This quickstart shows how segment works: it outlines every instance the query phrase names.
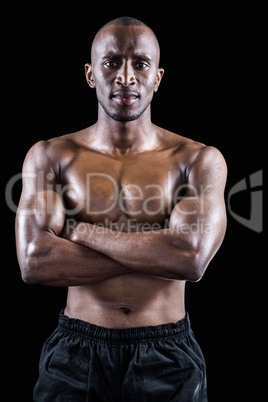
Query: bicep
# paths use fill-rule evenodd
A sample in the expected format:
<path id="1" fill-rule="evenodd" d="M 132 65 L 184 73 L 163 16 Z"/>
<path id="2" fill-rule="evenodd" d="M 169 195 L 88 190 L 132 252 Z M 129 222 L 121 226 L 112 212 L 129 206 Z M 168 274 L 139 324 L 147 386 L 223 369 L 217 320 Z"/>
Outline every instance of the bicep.
<path id="1" fill-rule="evenodd" d="M 28 257 L 34 250 L 43 248 L 56 236 L 60 234 L 64 225 L 65 216 L 62 199 L 58 194 L 50 190 L 31 195 L 26 197 L 22 194 L 21 200 L 16 217 L 16 244 L 18 259 L 21 266 L 24 266 Z"/>
<path id="2" fill-rule="evenodd" d="M 45 230 L 46 231 L 52 232 L 56 235 L 60 234 L 63 228 L 65 220 L 65 206 L 62 197 L 56 192 L 52 190 L 43 190 L 45 191 L 40 191 L 34 194 L 29 194 L 25 195 L 22 193 L 21 199 L 17 213 L 17 219 L 18 223 L 23 222 L 23 227 L 25 230 L 30 229 L 34 232 Z"/>
<path id="3" fill-rule="evenodd" d="M 16 237 L 18 253 L 24 255 L 29 247 L 34 241 L 38 241 L 48 233 L 58 235 L 61 233 L 65 220 L 65 208 L 63 198 L 57 193 L 55 176 L 52 168 L 46 155 L 46 151 L 47 145 L 42 142 L 37 144 L 30 150 L 25 159 L 23 167 L 23 188 L 16 218 Z"/>
<path id="4" fill-rule="evenodd" d="M 199 154 L 189 172 L 185 195 L 181 201 L 175 206 L 171 214 L 170 221 L 170 228 L 175 229 L 178 234 L 178 238 L 183 238 L 190 243 L 193 248 L 197 250 L 201 250 L 209 255 L 214 255 L 221 244 L 226 230 L 226 214 L 224 198 L 224 191 L 227 171 L 225 162 L 220 152 L 214 148 L 209 147 L 205 147 Z"/>

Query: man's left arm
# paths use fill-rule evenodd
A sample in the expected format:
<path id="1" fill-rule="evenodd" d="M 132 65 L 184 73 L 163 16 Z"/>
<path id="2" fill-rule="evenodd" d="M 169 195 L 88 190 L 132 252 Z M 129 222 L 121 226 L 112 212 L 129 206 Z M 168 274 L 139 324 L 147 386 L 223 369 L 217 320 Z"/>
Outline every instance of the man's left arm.
<path id="1" fill-rule="evenodd" d="M 204 147 L 199 152 L 192 165 L 188 167 L 188 175 L 185 195 L 180 202 L 175 205 L 170 217 L 169 228 L 151 231 L 127 233 L 119 232 L 83 222 L 78 223 L 69 235 L 69 239 L 101 253 L 111 258 L 135 271 L 167 279 L 197 281 L 202 277 L 209 263 L 222 243 L 226 228 L 226 214 L 224 198 L 224 193 L 227 171 L 226 164 L 220 152 L 212 147 Z"/>

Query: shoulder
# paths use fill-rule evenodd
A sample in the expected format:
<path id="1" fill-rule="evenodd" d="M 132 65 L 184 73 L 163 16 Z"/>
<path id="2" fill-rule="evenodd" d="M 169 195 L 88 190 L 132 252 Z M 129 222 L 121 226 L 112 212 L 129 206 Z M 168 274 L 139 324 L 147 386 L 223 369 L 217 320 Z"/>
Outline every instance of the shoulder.
<path id="1" fill-rule="evenodd" d="M 41 140 L 36 143 L 31 147 L 26 156 L 24 163 L 24 167 L 42 168 L 44 169 L 49 166 L 57 166 L 60 164 L 68 163 L 75 154 L 80 146 L 79 143 L 79 132 L 52 138 L 48 140 Z"/>
<path id="2" fill-rule="evenodd" d="M 188 184 L 195 186 L 201 186 L 204 190 L 210 189 L 214 197 L 216 193 L 223 195 L 226 183 L 227 175 L 227 166 L 224 158 L 220 151 L 216 148 L 212 146 L 204 146 L 197 152 L 191 162 L 188 166 L 186 180 Z"/>
<path id="3" fill-rule="evenodd" d="M 167 130 L 163 130 L 162 133 L 164 140 L 168 147 L 173 148 L 175 152 L 179 152 L 183 153 L 188 160 L 187 164 L 189 168 L 196 163 L 202 163 L 215 165 L 215 163 L 220 164 L 226 167 L 226 163 L 224 158 L 221 152 L 216 148 L 183 136 L 174 133 Z"/>
<path id="4" fill-rule="evenodd" d="M 227 172 L 227 167 L 226 162 L 221 152 L 216 148 L 212 146 L 205 146 L 205 145 L 195 152 L 192 159 L 190 163 L 188 167 L 189 174 L 194 168 L 194 170 L 198 169 L 200 171 L 204 170 L 209 172 L 213 170 L 215 172 L 221 171 L 226 174 Z"/>
<path id="5" fill-rule="evenodd" d="M 164 129 L 160 129 L 160 140 L 163 145 L 164 148 L 167 148 L 172 150 L 175 155 L 176 153 L 181 155 L 183 153 L 186 157 L 190 157 L 191 155 L 196 153 L 204 147 L 205 147 L 205 144 L 203 144 L 194 140 L 178 134 L 172 132 Z"/>
<path id="6" fill-rule="evenodd" d="M 163 129 L 163 136 L 169 147 L 173 149 L 173 153 L 177 156 L 179 163 L 185 168 L 185 175 L 188 179 L 192 176 L 196 176 L 201 177 L 205 175 L 220 177 L 225 183 L 227 174 L 227 166 L 224 158 L 221 152 L 216 148 L 180 135 L 171 132 Z"/>

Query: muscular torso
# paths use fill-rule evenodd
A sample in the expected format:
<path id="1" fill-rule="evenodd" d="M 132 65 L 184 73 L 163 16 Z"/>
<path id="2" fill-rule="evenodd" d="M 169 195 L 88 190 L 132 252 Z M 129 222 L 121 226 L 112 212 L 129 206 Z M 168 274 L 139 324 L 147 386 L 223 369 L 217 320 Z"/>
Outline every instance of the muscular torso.
<path id="1" fill-rule="evenodd" d="M 118 242 L 120 242 L 120 232 L 155 230 L 167 227 L 170 213 L 183 194 L 187 171 L 187 165 L 200 145 L 171 133 L 165 132 L 165 142 L 160 140 L 160 145 L 153 150 L 140 153 L 108 154 L 95 149 L 85 139 L 84 131 L 73 135 L 65 136 L 54 142 L 59 149 L 59 180 L 68 215 L 85 222 L 98 224 L 100 228 L 105 227 L 118 231 Z M 65 314 L 70 317 L 77 318 L 105 327 L 117 328 L 160 324 L 177 321 L 185 316 L 184 303 L 184 281 L 175 281 L 133 272 L 116 276 L 95 284 L 85 286 L 69 287 Z M 163 130 L 159 129 L 159 137 L 163 136 Z"/>

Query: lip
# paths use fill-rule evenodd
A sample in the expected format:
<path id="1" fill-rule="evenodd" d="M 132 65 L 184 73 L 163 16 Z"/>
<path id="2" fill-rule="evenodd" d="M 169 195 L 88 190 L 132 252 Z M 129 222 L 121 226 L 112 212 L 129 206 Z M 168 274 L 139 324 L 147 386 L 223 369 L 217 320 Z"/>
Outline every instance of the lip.
<path id="1" fill-rule="evenodd" d="M 139 96 L 138 95 L 136 92 L 122 91 L 117 91 L 112 94 L 112 97 L 118 104 L 123 105 L 131 105 L 136 102 Z"/>

